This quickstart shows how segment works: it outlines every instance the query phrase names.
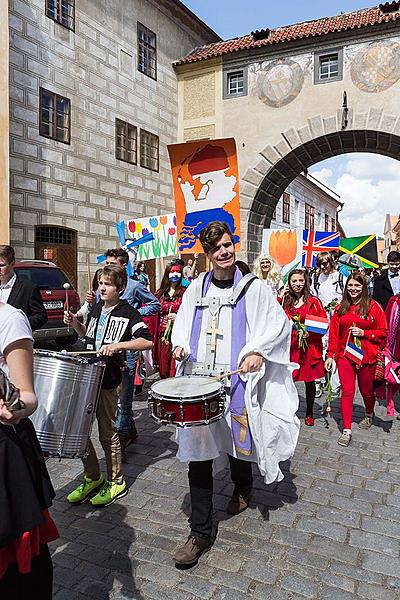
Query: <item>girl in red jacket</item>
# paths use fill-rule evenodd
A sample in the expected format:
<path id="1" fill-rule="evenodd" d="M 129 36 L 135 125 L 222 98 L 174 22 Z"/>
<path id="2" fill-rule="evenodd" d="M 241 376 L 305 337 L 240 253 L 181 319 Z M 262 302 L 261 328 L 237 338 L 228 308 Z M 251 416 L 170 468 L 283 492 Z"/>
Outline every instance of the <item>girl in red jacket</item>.
<path id="1" fill-rule="evenodd" d="M 326 370 L 332 369 L 332 359 L 336 360 L 342 390 L 341 401 L 341 409 L 343 424 L 343 432 L 338 441 L 339 445 L 347 447 L 351 440 L 351 434 L 353 403 L 355 393 L 356 379 L 364 402 L 366 415 L 359 424 L 360 429 L 369 429 L 373 423 L 375 399 L 373 388 L 374 376 L 378 352 L 385 342 L 387 331 L 386 317 L 379 303 L 369 298 L 367 280 L 362 273 L 355 271 L 348 278 L 344 290 L 342 302 L 336 307 L 330 323 L 328 346 L 328 357 L 325 363 Z M 359 367 L 345 350 L 348 342 L 361 344 L 361 349 L 363 353 L 362 362 Z"/>
<path id="2" fill-rule="evenodd" d="M 300 368 L 293 372 L 294 381 L 304 381 L 306 392 L 306 412 L 305 423 L 308 427 L 314 425 L 313 409 L 316 392 L 315 380 L 324 377 L 324 369 L 322 355 L 322 336 L 315 333 L 304 332 L 304 323 L 307 316 L 326 317 L 326 313 L 319 299 L 311 295 L 309 280 L 304 271 L 300 269 L 295 269 L 290 272 L 286 291 L 281 302 L 286 315 L 294 322 L 291 338 L 291 348 L 290 355 L 291 361 L 299 364 Z"/>

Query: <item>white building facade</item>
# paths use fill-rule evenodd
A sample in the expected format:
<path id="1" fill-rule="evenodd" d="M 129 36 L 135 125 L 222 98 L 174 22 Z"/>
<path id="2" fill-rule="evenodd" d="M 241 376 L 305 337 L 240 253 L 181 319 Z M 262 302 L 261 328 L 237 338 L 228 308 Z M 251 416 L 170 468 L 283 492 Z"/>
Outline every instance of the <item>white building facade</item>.
<path id="1" fill-rule="evenodd" d="M 309 174 L 305 173 L 298 176 L 291 182 L 286 190 L 280 198 L 276 207 L 271 223 L 271 228 L 295 228 L 308 229 L 320 231 L 338 231 L 338 213 L 342 208 L 343 204 L 340 201 L 340 197 L 332 190 Z"/>

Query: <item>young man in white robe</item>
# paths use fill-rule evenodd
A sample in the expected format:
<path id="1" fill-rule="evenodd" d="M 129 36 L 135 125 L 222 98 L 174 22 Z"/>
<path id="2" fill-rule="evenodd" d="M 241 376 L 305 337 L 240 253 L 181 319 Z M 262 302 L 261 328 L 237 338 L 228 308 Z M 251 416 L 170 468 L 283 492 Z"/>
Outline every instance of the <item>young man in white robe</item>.
<path id="1" fill-rule="evenodd" d="M 256 462 L 267 484 L 284 478 L 278 463 L 288 459 L 293 455 L 298 438 L 300 422 L 295 414 L 298 407 L 298 398 L 291 371 L 297 366 L 290 363 L 290 324 L 267 285 L 247 274 L 248 282 L 234 304 L 225 302 L 233 293 L 243 276 L 235 264 L 235 251 L 232 233 L 226 223 L 216 221 L 207 225 L 199 235 L 204 250 L 212 264 L 213 270 L 191 284 L 185 294 L 173 328 L 172 339 L 175 359 L 180 362 L 177 375 L 199 373 L 206 363 L 206 354 L 210 352 L 210 307 L 195 305 L 199 298 L 219 297 L 221 305 L 216 323 L 219 331 L 215 349 L 215 373 L 220 365 L 225 365 L 224 373 L 241 367 L 242 373 L 226 380 L 227 390 L 224 418 L 208 425 L 177 429 L 178 459 L 189 463 L 189 481 L 192 513 L 189 519 L 191 532 L 187 542 L 175 552 L 174 559 L 178 565 L 193 565 L 211 545 L 212 524 L 213 460 L 228 455 L 234 488 L 233 495 L 227 507 L 228 514 L 236 514 L 247 508 L 252 487 L 252 462 Z"/>

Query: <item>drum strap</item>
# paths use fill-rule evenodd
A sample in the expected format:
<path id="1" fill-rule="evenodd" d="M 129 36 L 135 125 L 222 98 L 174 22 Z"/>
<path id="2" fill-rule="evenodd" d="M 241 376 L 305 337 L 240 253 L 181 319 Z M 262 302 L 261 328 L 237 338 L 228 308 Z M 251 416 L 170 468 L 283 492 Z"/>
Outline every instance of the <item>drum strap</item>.
<path id="1" fill-rule="evenodd" d="M 248 273 L 242 278 L 236 287 L 232 295 L 227 298 L 220 298 L 220 306 L 230 305 L 233 306 L 236 304 L 241 294 L 257 277 L 253 273 Z M 207 274 L 208 273 L 204 272 L 199 275 L 195 299 L 195 306 L 209 306 L 210 300 L 212 298 L 202 297 L 203 291 L 204 279 Z"/>
<path id="2" fill-rule="evenodd" d="M 230 306 L 234 307 L 243 292 L 257 277 L 250 273 L 241 278 L 239 282 L 236 286 L 231 296 L 227 298 L 219 297 L 202 297 L 203 292 L 204 280 L 206 273 L 202 273 L 199 278 L 200 280 L 197 285 L 195 305 L 199 307 L 208 307 L 208 326 L 206 332 L 206 351 L 205 362 L 201 366 L 198 362 L 194 369 L 194 373 L 205 373 L 209 374 L 220 373 L 222 365 L 216 365 L 216 356 L 217 336 L 223 333 L 219 328 L 219 314 L 222 306 Z M 229 365 L 224 365 L 224 370 L 227 366 L 229 370 Z"/>

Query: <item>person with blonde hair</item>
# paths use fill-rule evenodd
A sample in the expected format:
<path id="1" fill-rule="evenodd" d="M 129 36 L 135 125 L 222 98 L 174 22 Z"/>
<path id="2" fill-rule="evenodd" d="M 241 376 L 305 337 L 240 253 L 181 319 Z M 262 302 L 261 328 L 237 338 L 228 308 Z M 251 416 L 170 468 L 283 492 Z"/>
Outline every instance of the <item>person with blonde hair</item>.
<path id="1" fill-rule="evenodd" d="M 253 273 L 261 280 L 270 286 L 276 297 L 278 292 L 284 285 L 281 279 L 281 273 L 279 268 L 275 261 L 271 257 L 267 255 L 262 254 L 257 257 L 254 263 L 253 268 Z"/>

